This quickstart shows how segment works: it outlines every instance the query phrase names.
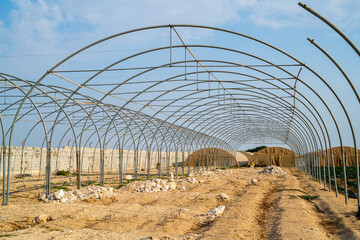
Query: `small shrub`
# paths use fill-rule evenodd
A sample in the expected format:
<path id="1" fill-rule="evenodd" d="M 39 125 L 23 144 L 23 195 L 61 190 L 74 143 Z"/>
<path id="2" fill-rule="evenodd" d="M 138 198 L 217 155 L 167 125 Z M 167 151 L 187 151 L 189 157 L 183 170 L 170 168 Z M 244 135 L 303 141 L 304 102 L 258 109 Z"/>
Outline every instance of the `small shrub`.
<path id="1" fill-rule="evenodd" d="M 69 175 L 69 171 L 67 170 L 57 170 L 55 174 L 55 175 L 60 176 L 68 176 Z"/>

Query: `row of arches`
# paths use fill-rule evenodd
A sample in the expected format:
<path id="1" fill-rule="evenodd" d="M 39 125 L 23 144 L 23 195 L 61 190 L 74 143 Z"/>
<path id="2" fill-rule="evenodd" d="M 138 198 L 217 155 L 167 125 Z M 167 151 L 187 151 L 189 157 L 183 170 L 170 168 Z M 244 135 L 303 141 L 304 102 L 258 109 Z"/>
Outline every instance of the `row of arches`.
<path id="1" fill-rule="evenodd" d="M 147 154 L 147 177 L 151 174 L 151 162 L 160 162 L 158 174 L 162 173 L 161 156 L 165 152 L 166 174 L 170 172 L 170 153 L 175 153 L 176 171 L 179 162 L 185 162 L 184 154 L 207 148 L 215 152 L 225 150 L 234 157 L 243 144 L 254 138 L 270 138 L 279 140 L 295 152 L 295 167 L 312 175 L 331 190 L 331 173 L 335 181 L 334 189 L 338 192 L 332 152 L 327 150 L 339 144 L 343 155 L 344 137 L 355 149 L 354 156 L 358 165 L 356 133 L 351 115 L 342 99 L 326 78 L 309 66 L 288 53 L 264 41 L 233 31 L 213 27 L 189 25 L 162 25 L 131 30 L 113 35 L 86 46 L 58 63 L 36 81 L 25 80 L 4 73 L 0 75 L 1 92 L 4 102 L 0 117 L 2 137 L 3 203 L 8 204 L 9 185 L 11 158 L 10 152 L 14 141 L 22 141 L 22 146 L 35 143 L 46 152 L 45 177 L 47 195 L 51 192 L 52 152 L 54 148 L 59 150 L 71 138 L 71 153 L 75 156 L 77 175 L 77 188 L 81 187 L 82 166 L 86 148 L 92 144 L 98 150 L 100 186 L 105 184 L 105 150 L 118 151 L 118 179 L 122 185 L 124 169 L 123 151 L 134 150 L 133 159 L 134 178 L 138 178 L 138 153 L 144 150 Z M 128 52 L 111 51 L 116 46 L 126 45 L 124 39 L 140 39 L 152 33 L 160 38 L 157 42 L 144 40 L 139 48 Z M 188 30 L 192 33 L 203 31 L 213 36 L 208 42 L 200 43 L 190 38 L 194 43 L 188 43 L 185 36 Z M 228 166 L 236 163 L 222 160 L 221 154 L 214 154 L 215 158 L 204 161 L 202 167 Z M 359 96 L 349 77 L 343 72 L 346 79 L 353 89 L 352 96 L 359 100 Z M 244 44 L 263 50 L 266 54 L 261 55 Z M 322 85 L 321 91 L 312 84 L 313 80 Z M 102 53 L 93 58 L 85 54 L 95 52 Z M 347 202 L 347 188 L 345 180 L 345 194 Z M 344 130 L 351 135 L 344 136 Z M 330 104 L 329 99 L 337 103 Z M 346 169 L 343 163 L 345 178 Z"/>

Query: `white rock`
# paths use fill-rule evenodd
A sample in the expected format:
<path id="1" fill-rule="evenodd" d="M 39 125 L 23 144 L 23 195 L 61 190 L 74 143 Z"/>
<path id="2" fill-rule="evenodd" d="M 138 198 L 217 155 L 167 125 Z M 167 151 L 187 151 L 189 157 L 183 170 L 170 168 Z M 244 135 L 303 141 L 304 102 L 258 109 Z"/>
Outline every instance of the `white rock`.
<path id="1" fill-rule="evenodd" d="M 91 192 L 93 193 L 88 194 L 88 198 L 92 199 L 96 198 L 94 199 L 99 199 L 99 195 L 95 192 Z"/>
<path id="2" fill-rule="evenodd" d="M 219 216 L 224 212 L 225 208 L 226 207 L 222 205 L 218 207 L 213 209 L 208 212 L 209 215 Z"/>
<path id="3" fill-rule="evenodd" d="M 126 175 L 124 179 L 127 180 L 132 180 L 134 178 L 130 175 Z"/>
<path id="4" fill-rule="evenodd" d="M 61 203 L 66 203 L 68 200 L 68 198 L 66 197 L 62 197 L 60 200 Z"/>
<path id="5" fill-rule="evenodd" d="M 230 199 L 228 195 L 225 193 L 222 193 L 216 197 L 221 201 L 228 201 Z"/>
<path id="6" fill-rule="evenodd" d="M 175 190 L 176 188 L 176 183 L 174 182 L 169 182 L 168 186 L 169 184 L 169 187 L 170 190 Z"/>
<path id="7" fill-rule="evenodd" d="M 64 193 L 63 189 L 61 189 L 57 191 L 54 193 L 54 198 L 58 200 L 59 200 L 65 196 L 65 191 Z"/>
<path id="8" fill-rule="evenodd" d="M 172 172 L 170 172 L 170 179 L 174 179 L 174 176 Z"/>
<path id="9" fill-rule="evenodd" d="M 46 214 L 42 214 L 34 218 L 33 222 L 36 223 L 46 223 L 46 222 L 51 220 L 52 218 Z"/>
<path id="10" fill-rule="evenodd" d="M 180 191 L 184 191 L 186 189 L 185 186 L 182 186 L 180 189 Z"/>
<path id="11" fill-rule="evenodd" d="M 257 173 L 260 174 L 278 175 L 284 175 L 287 173 L 280 168 L 280 167 L 273 165 L 270 166 L 266 167 L 261 171 Z"/>
<path id="12" fill-rule="evenodd" d="M 253 178 L 252 180 L 251 178 L 251 183 L 257 183 L 259 181 L 257 179 Z"/>

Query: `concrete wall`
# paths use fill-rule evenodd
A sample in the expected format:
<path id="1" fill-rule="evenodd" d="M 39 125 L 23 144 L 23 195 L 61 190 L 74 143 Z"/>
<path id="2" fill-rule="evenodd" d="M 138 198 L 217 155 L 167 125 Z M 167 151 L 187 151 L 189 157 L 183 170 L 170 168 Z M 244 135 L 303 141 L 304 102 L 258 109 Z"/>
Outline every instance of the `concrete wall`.
<path id="1" fill-rule="evenodd" d="M 33 175 L 35 174 L 44 173 L 46 165 L 46 148 L 41 149 L 37 147 L 24 147 L 23 156 L 22 155 L 22 147 L 12 147 L 11 152 L 11 170 L 12 174 L 20 174 L 22 168 L 24 173 Z M 52 171 L 59 170 L 69 170 L 75 172 L 76 170 L 76 157 L 75 148 L 68 147 L 64 147 L 61 149 L 51 149 L 51 167 Z M 82 166 L 83 172 L 87 172 L 89 168 L 89 172 L 99 172 L 100 162 L 100 149 L 90 148 L 81 149 L 82 159 Z M 104 153 L 105 171 L 117 172 L 119 168 L 119 149 L 105 149 Z M 134 169 L 134 150 L 123 150 L 123 170 L 125 171 Z M 166 153 L 150 152 L 150 168 L 156 168 L 159 161 L 159 156 L 161 159 L 161 165 L 164 169 L 166 166 Z M 138 151 L 138 169 L 147 169 L 147 164 L 148 160 L 146 151 Z M 174 152 L 170 152 L 170 162 L 171 166 L 175 163 L 176 153 Z M 182 162 L 182 153 L 178 152 L 178 162 Z M 187 159 L 188 153 L 184 152 L 184 159 Z"/>

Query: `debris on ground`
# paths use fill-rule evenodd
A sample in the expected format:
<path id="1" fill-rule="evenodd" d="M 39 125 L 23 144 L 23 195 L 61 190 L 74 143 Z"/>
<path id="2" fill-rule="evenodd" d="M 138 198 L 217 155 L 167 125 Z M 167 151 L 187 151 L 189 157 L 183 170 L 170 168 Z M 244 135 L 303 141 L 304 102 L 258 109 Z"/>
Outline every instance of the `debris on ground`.
<path id="1" fill-rule="evenodd" d="M 280 167 L 273 165 L 270 166 L 266 167 L 261 171 L 257 173 L 260 174 L 278 175 L 284 175 L 287 173 L 280 168 Z"/>
<path id="2" fill-rule="evenodd" d="M 42 214 L 38 216 L 33 219 L 33 223 L 36 224 L 41 223 L 45 223 L 52 220 L 52 217 L 47 215 L 48 214 Z"/>
<path id="3" fill-rule="evenodd" d="M 222 193 L 219 195 L 217 195 L 217 199 L 221 201 L 228 201 L 230 199 L 228 195 L 226 193 Z"/>
<path id="4" fill-rule="evenodd" d="M 81 190 L 65 191 L 61 189 L 57 191 L 52 195 L 47 196 L 44 192 L 39 198 L 40 201 L 48 202 L 61 203 L 72 203 L 80 200 L 81 201 L 86 201 L 94 199 L 107 198 L 111 198 L 115 196 L 116 194 L 114 192 L 112 187 L 108 188 L 97 186 L 89 186 Z"/>
<path id="5" fill-rule="evenodd" d="M 225 207 L 226 206 L 220 205 L 222 206 L 218 206 L 218 207 L 211 210 L 206 214 L 208 215 L 218 216 L 222 215 L 223 211 L 224 213 Z"/>
<path id="6" fill-rule="evenodd" d="M 140 192 L 152 192 L 167 191 L 171 191 L 176 190 L 176 182 L 172 179 L 167 180 L 159 179 L 155 179 L 151 181 L 149 181 L 149 180 L 142 183 L 135 189 L 135 191 Z"/>

